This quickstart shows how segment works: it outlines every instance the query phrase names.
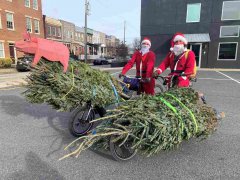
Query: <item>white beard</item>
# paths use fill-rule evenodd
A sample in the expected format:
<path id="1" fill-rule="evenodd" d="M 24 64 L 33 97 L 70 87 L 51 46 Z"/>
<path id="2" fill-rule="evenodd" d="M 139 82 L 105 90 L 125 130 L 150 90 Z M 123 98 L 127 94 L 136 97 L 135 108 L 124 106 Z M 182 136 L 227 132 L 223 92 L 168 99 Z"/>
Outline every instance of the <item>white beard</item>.
<path id="1" fill-rule="evenodd" d="M 185 45 L 174 45 L 173 50 L 174 54 L 177 56 L 183 53 L 185 49 L 184 46 Z"/>
<path id="2" fill-rule="evenodd" d="M 142 46 L 141 50 L 142 56 L 147 53 L 149 52 L 150 47 L 148 46 Z"/>

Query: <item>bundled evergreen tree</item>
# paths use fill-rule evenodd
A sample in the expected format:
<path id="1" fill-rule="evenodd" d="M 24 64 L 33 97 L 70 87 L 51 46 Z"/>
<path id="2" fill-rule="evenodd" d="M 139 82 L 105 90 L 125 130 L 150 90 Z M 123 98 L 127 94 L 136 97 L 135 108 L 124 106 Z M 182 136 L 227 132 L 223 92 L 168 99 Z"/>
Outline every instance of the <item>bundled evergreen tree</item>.
<path id="1" fill-rule="evenodd" d="M 27 89 L 24 94 L 28 101 L 32 103 L 46 103 L 52 106 L 56 109 L 60 111 L 67 111 L 85 103 L 91 101 L 93 105 L 103 106 L 103 107 L 116 101 L 116 95 L 114 92 L 112 84 L 114 84 L 120 94 L 121 92 L 121 88 L 117 80 L 113 79 L 109 73 L 98 70 L 92 68 L 87 64 L 74 61 L 69 61 L 68 71 L 65 73 L 62 72 L 62 65 L 57 62 L 50 62 L 46 60 L 41 59 L 38 65 L 34 68 L 30 74 L 27 79 L 27 83 L 26 87 Z"/>
<path id="2" fill-rule="evenodd" d="M 71 155 L 79 155 L 84 150 L 95 144 L 95 147 L 103 147 L 108 148 L 108 138 L 112 135 L 116 135 L 116 139 L 121 140 L 123 144 L 126 141 L 132 141 L 132 148 L 145 155 L 148 156 L 154 155 L 162 150 L 169 150 L 178 146 L 183 140 L 187 140 L 193 137 L 197 137 L 211 134 L 215 129 L 217 124 L 217 120 L 213 109 L 199 101 L 198 93 L 192 89 L 188 88 L 180 88 L 178 89 L 173 89 L 165 93 L 154 96 L 141 96 L 139 99 L 128 101 L 123 104 L 116 109 L 109 111 L 107 116 L 106 116 L 95 121 L 104 121 L 101 125 L 96 128 L 94 132 L 84 137 L 79 138 L 69 145 L 68 147 L 75 144 L 77 147 L 75 151 L 63 157 L 65 158 Z M 78 140 L 85 139 L 79 144 Z"/>
<path id="3" fill-rule="evenodd" d="M 78 149 L 62 158 L 65 158 L 71 155 L 77 155 L 94 144 L 97 147 L 103 147 L 108 148 L 108 143 L 110 135 L 116 135 L 116 140 L 121 140 L 122 142 L 131 141 L 134 149 L 148 156 L 153 155 L 163 150 L 170 150 L 179 145 L 183 140 L 187 140 L 193 137 L 197 137 L 210 134 L 215 130 L 217 124 L 217 120 L 213 109 L 199 101 L 198 93 L 190 88 L 181 88 L 177 89 L 173 89 L 167 92 L 153 96 L 142 95 L 137 99 L 127 101 L 122 103 L 118 108 L 109 111 L 105 117 L 94 121 L 104 121 L 93 132 L 72 142 L 68 147 L 72 145 L 76 145 Z M 36 67 L 32 71 L 28 77 L 27 89 L 24 93 L 27 99 L 33 103 L 46 103 L 52 106 L 58 110 L 65 111 L 72 109 L 89 101 L 91 101 L 93 105 L 104 106 L 111 104 L 116 101 L 116 95 L 114 92 L 113 83 L 120 94 L 122 89 L 117 80 L 111 77 L 109 73 L 93 69 L 86 64 L 74 61 L 70 61 L 68 71 L 65 73 L 62 72 L 62 66 L 57 62 L 50 62 L 42 59 Z M 83 141 L 78 141 L 83 138 Z"/>

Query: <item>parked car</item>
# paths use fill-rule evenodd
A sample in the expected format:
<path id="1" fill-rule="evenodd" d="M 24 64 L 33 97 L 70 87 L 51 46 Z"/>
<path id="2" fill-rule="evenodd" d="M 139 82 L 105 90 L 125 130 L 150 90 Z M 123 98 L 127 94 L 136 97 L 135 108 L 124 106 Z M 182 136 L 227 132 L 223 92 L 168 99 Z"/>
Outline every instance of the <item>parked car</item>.
<path id="1" fill-rule="evenodd" d="M 126 59 L 127 61 L 131 59 L 131 56 L 126 56 Z"/>
<path id="2" fill-rule="evenodd" d="M 95 65 L 99 65 L 110 64 L 111 62 L 110 58 L 108 61 L 106 58 L 98 58 L 94 60 L 93 63 Z"/>
<path id="3" fill-rule="evenodd" d="M 17 71 L 29 71 L 30 69 L 30 65 L 33 59 L 33 56 L 27 55 L 26 56 L 20 57 L 18 58 L 16 67 Z"/>

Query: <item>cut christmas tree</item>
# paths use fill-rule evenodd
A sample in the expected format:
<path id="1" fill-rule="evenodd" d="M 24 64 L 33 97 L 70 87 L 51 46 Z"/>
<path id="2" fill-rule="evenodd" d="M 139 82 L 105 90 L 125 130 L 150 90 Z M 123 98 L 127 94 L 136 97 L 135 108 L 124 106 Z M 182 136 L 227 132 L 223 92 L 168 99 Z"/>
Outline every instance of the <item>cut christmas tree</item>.
<path id="1" fill-rule="evenodd" d="M 77 149 L 63 158 L 73 155 L 77 156 L 84 150 L 94 145 L 94 147 L 103 147 L 108 148 L 109 138 L 114 135 L 116 141 L 121 141 L 122 144 L 127 141 L 131 141 L 132 148 L 141 153 L 147 156 L 153 155 L 163 150 L 169 150 L 177 147 L 183 141 L 195 137 L 205 136 L 212 133 L 216 128 L 217 122 L 216 115 L 212 107 L 206 105 L 199 101 L 199 97 L 197 92 L 190 88 L 181 88 L 177 89 L 173 89 L 167 92 L 153 96 L 142 95 L 137 99 L 122 102 L 118 108 L 108 111 L 107 115 L 100 119 L 94 120 L 102 122 L 99 126 L 87 135 L 75 140 L 68 147 L 75 145 Z M 33 103 L 46 103 L 58 110 L 63 111 L 67 111 L 85 103 L 90 101 L 95 106 L 105 107 L 117 101 L 118 97 L 116 91 L 122 94 L 122 88 L 117 80 L 111 77 L 109 73 L 94 69 L 83 63 L 73 61 L 69 61 L 68 71 L 63 74 L 61 64 L 57 62 L 50 62 L 42 59 L 36 67 L 32 71 L 28 77 L 25 94 L 27 100 Z"/>
<path id="2" fill-rule="evenodd" d="M 65 73 L 62 72 L 62 65 L 57 62 L 52 62 L 41 59 L 39 63 L 32 71 L 28 77 L 26 87 L 27 89 L 24 94 L 28 101 L 32 103 L 46 103 L 50 105 L 56 109 L 60 111 L 67 111 L 85 103 L 91 101 L 92 105 L 97 105 L 103 107 L 115 102 L 119 99 L 114 91 L 115 87 L 120 94 L 122 91 L 121 87 L 116 79 L 112 78 L 109 73 L 98 70 L 92 68 L 88 65 L 84 63 L 73 61 L 69 61 L 68 71 Z M 115 85 L 113 88 L 113 84 Z"/>
<path id="3" fill-rule="evenodd" d="M 178 146 L 183 140 L 187 140 L 193 137 L 205 137 L 210 134 L 216 129 L 217 121 L 213 108 L 204 104 L 199 101 L 198 93 L 190 88 L 181 88 L 177 89 L 173 89 L 165 93 L 154 96 L 147 96 L 143 95 L 139 99 L 127 101 L 116 109 L 110 110 L 106 116 L 95 121 L 105 121 L 100 125 L 94 131 L 86 136 L 79 138 L 66 147 L 77 146 L 76 150 L 62 158 L 63 159 L 72 155 L 78 156 L 82 151 L 94 145 L 94 147 L 103 147 L 108 148 L 109 136 L 116 135 L 115 141 L 121 140 L 123 143 L 127 141 L 132 141 L 132 148 L 141 153 L 147 156 L 153 155 L 163 150 L 170 150 Z"/>

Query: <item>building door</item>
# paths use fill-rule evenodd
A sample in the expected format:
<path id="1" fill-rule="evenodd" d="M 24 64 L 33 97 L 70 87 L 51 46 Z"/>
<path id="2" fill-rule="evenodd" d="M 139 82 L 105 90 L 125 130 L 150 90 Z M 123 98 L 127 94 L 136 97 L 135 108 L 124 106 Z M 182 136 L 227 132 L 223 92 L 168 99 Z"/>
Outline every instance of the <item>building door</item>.
<path id="1" fill-rule="evenodd" d="M 202 43 L 193 43 L 195 44 L 190 44 L 190 48 L 195 54 L 197 67 L 200 67 L 201 66 L 201 62 L 202 50 Z"/>
<path id="2" fill-rule="evenodd" d="M 13 61 L 13 64 L 15 64 L 16 56 L 16 51 L 13 43 L 9 43 L 9 47 L 10 57 Z"/>

